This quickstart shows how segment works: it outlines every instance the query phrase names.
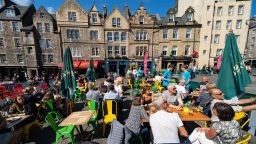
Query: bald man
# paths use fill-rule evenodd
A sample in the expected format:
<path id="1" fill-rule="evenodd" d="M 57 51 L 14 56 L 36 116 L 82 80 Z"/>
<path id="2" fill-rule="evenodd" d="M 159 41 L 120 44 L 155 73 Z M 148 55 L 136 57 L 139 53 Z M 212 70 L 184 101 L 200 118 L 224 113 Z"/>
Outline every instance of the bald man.
<path id="1" fill-rule="evenodd" d="M 207 87 L 206 86 L 209 82 L 208 78 L 209 77 L 205 76 L 203 78 L 202 76 L 202 81 L 198 84 L 197 88 L 201 88 L 200 89 L 203 87 Z"/>
<path id="2" fill-rule="evenodd" d="M 217 89 L 213 89 L 209 91 L 210 96 L 214 99 L 211 102 L 211 108 L 212 118 L 211 118 L 213 122 L 215 121 L 219 121 L 218 117 L 217 116 L 213 114 L 212 110 L 215 103 L 219 102 L 223 102 L 228 104 L 232 106 L 233 110 L 236 112 L 245 112 L 253 110 L 256 110 L 256 104 L 245 106 L 239 106 L 242 104 L 247 104 L 252 103 L 256 101 L 256 98 L 242 99 L 236 99 L 238 98 L 228 100 L 224 99 L 224 95 L 221 90 Z"/>

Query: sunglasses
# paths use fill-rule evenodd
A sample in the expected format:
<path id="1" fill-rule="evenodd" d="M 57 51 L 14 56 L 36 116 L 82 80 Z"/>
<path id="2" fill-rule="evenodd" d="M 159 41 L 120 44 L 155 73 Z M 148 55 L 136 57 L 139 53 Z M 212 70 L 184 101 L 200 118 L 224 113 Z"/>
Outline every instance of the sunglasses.
<path id="1" fill-rule="evenodd" d="M 223 95 L 222 91 L 221 93 L 217 94 L 214 95 Z"/>

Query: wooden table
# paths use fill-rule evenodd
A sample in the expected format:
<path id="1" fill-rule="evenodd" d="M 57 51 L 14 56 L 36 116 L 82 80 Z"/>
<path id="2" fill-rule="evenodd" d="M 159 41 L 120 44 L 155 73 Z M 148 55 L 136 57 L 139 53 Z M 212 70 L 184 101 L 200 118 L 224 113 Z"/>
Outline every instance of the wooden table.
<path id="1" fill-rule="evenodd" d="M 10 127 L 13 131 L 14 129 L 14 127 L 18 124 L 22 122 L 31 116 L 32 115 L 28 115 L 20 114 L 21 115 L 17 115 L 16 117 L 20 117 L 21 118 L 14 121 L 10 122 L 7 121 L 7 126 L 8 130 Z"/>
<path id="2" fill-rule="evenodd" d="M 95 111 L 81 111 L 77 112 L 74 112 L 72 113 L 59 124 L 59 126 L 69 126 L 74 125 L 72 126 L 77 126 L 81 125 L 80 126 L 88 123 L 94 112 Z"/>
<path id="3" fill-rule="evenodd" d="M 179 110 L 172 108 L 169 109 L 173 112 L 174 112 L 178 113 L 182 121 L 211 121 L 211 119 L 200 112 L 193 112 L 193 115 L 190 115 L 190 114 L 183 111 L 184 110 Z"/>

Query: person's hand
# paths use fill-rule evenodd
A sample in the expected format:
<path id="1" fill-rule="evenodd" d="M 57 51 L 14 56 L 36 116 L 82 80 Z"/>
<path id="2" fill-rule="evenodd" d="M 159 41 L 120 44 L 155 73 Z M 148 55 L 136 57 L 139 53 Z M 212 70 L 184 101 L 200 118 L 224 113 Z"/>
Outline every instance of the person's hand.
<path id="1" fill-rule="evenodd" d="M 181 105 L 177 105 L 179 106 L 176 106 L 177 111 L 178 110 L 182 110 L 183 107 Z"/>

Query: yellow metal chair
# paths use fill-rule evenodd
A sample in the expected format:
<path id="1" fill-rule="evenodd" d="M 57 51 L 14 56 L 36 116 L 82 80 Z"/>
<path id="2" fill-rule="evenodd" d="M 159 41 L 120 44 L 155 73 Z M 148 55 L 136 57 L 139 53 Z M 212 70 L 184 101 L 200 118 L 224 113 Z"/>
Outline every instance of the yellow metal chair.
<path id="1" fill-rule="evenodd" d="M 131 90 L 133 87 L 131 81 L 131 79 L 127 79 L 127 83 Z"/>
<path id="2" fill-rule="evenodd" d="M 81 94 L 82 93 L 85 93 L 87 91 L 88 87 L 88 83 L 86 83 L 88 82 L 84 83 L 84 88 L 80 89 Z"/>
<path id="3" fill-rule="evenodd" d="M 117 102 L 113 100 L 105 100 L 107 101 L 103 101 L 102 105 L 103 121 L 103 135 L 104 137 L 106 125 L 111 122 L 115 119 L 117 119 L 117 110 L 118 112 L 117 106 Z M 114 104 L 114 108 L 113 106 Z"/>
<path id="4" fill-rule="evenodd" d="M 236 143 L 237 144 L 248 144 L 250 140 L 252 137 L 253 136 L 249 134 L 245 134 L 244 136 L 243 134 L 243 140 Z"/>
<path id="5" fill-rule="evenodd" d="M 232 118 L 240 123 L 241 122 L 243 118 L 248 117 L 248 119 L 242 124 L 240 124 L 242 129 L 250 120 L 250 119 L 247 113 L 245 112 L 237 112 L 236 111 L 235 116 L 236 117 Z"/>

